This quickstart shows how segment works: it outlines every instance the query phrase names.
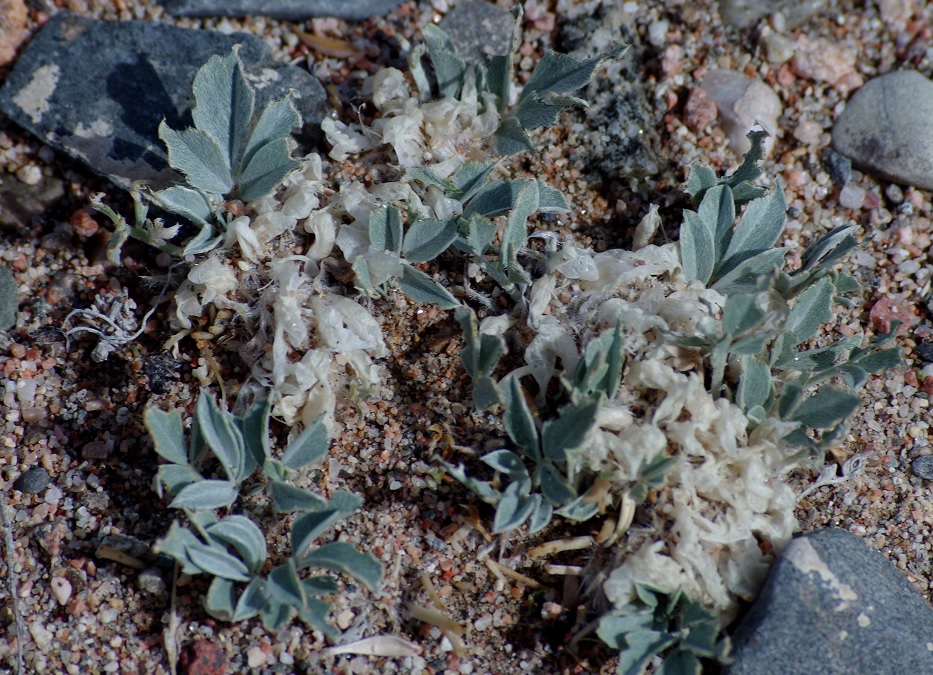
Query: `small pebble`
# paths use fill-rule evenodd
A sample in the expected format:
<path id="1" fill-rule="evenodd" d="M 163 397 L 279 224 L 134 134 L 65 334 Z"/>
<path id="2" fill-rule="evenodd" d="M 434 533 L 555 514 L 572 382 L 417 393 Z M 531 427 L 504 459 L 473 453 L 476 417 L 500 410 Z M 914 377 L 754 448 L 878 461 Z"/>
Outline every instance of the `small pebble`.
<path id="1" fill-rule="evenodd" d="M 845 208 L 854 209 L 860 209 L 865 201 L 865 190 L 855 185 L 847 185 L 840 191 L 839 198 L 839 204 Z"/>
<path id="2" fill-rule="evenodd" d="M 66 605 L 72 594 L 72 585 L 65 577 L 56 577 L 51 580 L 52 592 L 59 604 L 63 606 Z"/>
<path id="3" fill-rule="evenodd" d="M 831 148 L 827 148 L 823 154 L 823 164 L 832 179 L 834 184 L 841 187 L 846 185 L 852 177 L 852 164 L 851 160 Z"/>
<path id="4" fill-rule="evenodd" d="M 19 168 L 16 172 L 16 176 L 19 181 L 27 185 L 33 186 L 38 184 L 42 178 L 41 170 L 36 165 L 27 165 Z"/>
<path id="5" fill-rule="evenodd" d="M 166 583 L 158 569 L 150 567 L 140 572 L 137 578 L 137 583 L 141 589 L 153 595 L 159 596 L 166 591 Z"/>
<path id="6" fill-rule="evenodd" d="M 894 204 L 901 204 L 904 200 L 905 196 L 901 187 L 891 182 L 885 190 L 886 197 Z"/>
<path id="7" fill-rule="evenodd" d="M 50 477 L 47 471 L 39 467 L 32 467 L 19 476 L 13 484 L 13 488 L 27 494 L 37 494 L 46 488 L 50 481 Z"/>
<path id="8" fill-rule="evenodd" d="M 933 455 L 926 455 L 917 458 L 912 462 L 911 469 L 914 475 L 925 480 L 933 480 Z"/>
<path id="9" fill-rule="evenodd" d="M 260 668 L 266 664 L 266 653 L 258 646 L 252 646 L 247 651 L 248 666 L 251 668 Z"/>
<path id="10" fill-rule="evenodd" d="M 917 344 L 914 351 L 915 351 L 919 359 L 927 363 L 933 363 L 933 342 L 928 342 L 924 341 Z"/>

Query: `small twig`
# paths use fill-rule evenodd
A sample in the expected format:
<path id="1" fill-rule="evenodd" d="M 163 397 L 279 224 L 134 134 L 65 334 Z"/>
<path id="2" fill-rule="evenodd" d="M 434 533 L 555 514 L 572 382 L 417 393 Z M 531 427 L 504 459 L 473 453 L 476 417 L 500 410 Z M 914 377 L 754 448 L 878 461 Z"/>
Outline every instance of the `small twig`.
<path id="1" fill-rule="evenodd" d="M 7 573 L 7 588 L 10 598 L 16 626 L 17 642 L 16 671 L 17 675 L 23 675 L 25 671 L 25 666 L 23 650 L 23 642 L 26 635 L 26 631 L 19 605 L 17 591 L 16 576 L 14 570 L 15 550 L 11 523 L 8 518 L 6 501 L 0 492 L 0 518 L 4 532 L 4 543 L 6 555 Z"/>

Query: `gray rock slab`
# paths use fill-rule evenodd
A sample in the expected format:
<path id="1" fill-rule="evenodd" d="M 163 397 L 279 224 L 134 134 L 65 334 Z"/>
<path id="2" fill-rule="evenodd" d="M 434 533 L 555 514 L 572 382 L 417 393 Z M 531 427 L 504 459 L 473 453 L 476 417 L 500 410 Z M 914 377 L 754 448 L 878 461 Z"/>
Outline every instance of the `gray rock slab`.
<path id="1" fill-rule="evenodd" d="M 774 567 L 765 586 L 733 635 L 735 662 L 724 670 L 725 675 L 769 675 L 777 673 L 818 673 L 822 675 L 902 675 L 906 673 L 933 673 L 933 610 L 899 570 L 879 553 L 871 549 L 856 536 L 840 529 L 829 528 L 795 538 L 786 549 Z"/>
<path id="2" fill-rule="evenodd" d="M 316 17 L 336 17 L 351 20 L 358 20 L 387 14 L 403 0 L 162 0 L 161 4 L 174 16 L 206 17 L 211 16 L 243 17 L 250 16 L 266 16 L 277 19 L 293 21 L 301 21 Z"/>
<path id="3" fill-rule="evenodd" d="M 163 144 L 158 137 L 158 125 L 164 117 L 173 128 L 190 127 L 191 89 L 196 71 L 214 54 L 228 54 L 235 44 L 242 44 L 240 55 L 257 91 L 257 108 L 293 89 L 298 93 L 295 100 L 308 130 L 317 126 L 325 113 L 326 93 L 320 83 L 306 71 L 274 62 L 267 46 L 259 37 L 238 33 L 228 35 L 212 31 L 190 30 L 144 21 L 108 23 L 88 19 L 69 12 L 60 12 L 38 33 L 20 57 L 0 92 L 0 111 L 50 145 L 84 162 L 93 170 L 127 189 L 135 179 L 148 181 L 153 188 L 162 188 L 179 178 L 168 166 Z"/>
<path id="4" fill-rule="evenodd" d="M 447 33 L 457 49 L 459 55 L 468 63 L 477 64 L 483 63 L 487 56 L 508 54 L 515 20 L 510 10 L 483 0 L 472 0 L 459 4 L 450 11 L 440 23 L 440 28 Z"/>
<path id="5" fill-rule="evenodd" d="M 642 64 L 643 50 L 632 16 L 623 10 L 623 3 L 605 3 L 590 15 L 581 16 L 561 25 L 561 41 L 556 51 L 573 54 L 583 59 L 610 51 L 615 44 L 631 45 L 623 56 L 602 66 L 591 83 L 577 94 L 590 103 L 583 113 L 587 130 L 578 135 L 579 143 L 577 151 L 585 160 L 591 170 L 597 170 L 607 178 L 638 177 L 657 174 L 660 170 L 658 149 L 661 144 L 656 132 L 657 124 L 643 86 Z M 579 113 L 572 109 L 563 117 L 566 122 Z"/>
<path id="6" fill-rule="evenodd" d="M 813 15 L 824 9 L 829 5 L 828 0 L 720 0 L 719 5 L 720 15 L 724 23 L 739 28 L 746 28 L 754 26 L 763 19 L 777 13 L 782 15 L 786 27 L 792 29 L 804 23 Z"/>
<path id="7" fill-rule="evenodd" d="M 895 182 L 933 190 L 933 128 L 930 123 L 933 118 L 933 82 L 919 73 L 905 70 L 890 73 L 871 79 L 854 93 L 834 125 L 832 132 L 832 144 L 837 151 L 850 158 L 855 165 Z"/>
<path id="8" fill-rule="evenodd" d="M 933 480 L 933 455 L 927 455 L 915 458 L 911 465 L 912 474 L 926 480 Z"/>

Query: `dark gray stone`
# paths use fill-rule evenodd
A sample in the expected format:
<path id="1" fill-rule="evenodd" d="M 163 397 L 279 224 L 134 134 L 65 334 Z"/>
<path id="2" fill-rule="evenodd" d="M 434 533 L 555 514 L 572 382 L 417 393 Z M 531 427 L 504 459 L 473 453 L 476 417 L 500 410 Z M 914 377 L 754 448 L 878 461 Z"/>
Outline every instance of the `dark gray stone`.
<path id="1" fill-rule="evenodd" d="M 143 21 L 108 23 L 91 20 L 69 12 L 60 12 L 40 31 L 20 57 L 0 93 L 0 111 L 56 149 L 61 149 L 126 189 L 134 180 L 146 180 L 156 190 L 177 180 L 178 175 L 168 167 L 163 145 L 158 136 L 158 126 L 163 117 L 174 128 L 190 126 L 191 88 L 196 71 L 214 54 L 228 54 L 235 44 L 242 44 L 240 55 L 257 90 L 257 108 L 295 88 L 299 95 L 295 100 L 307 127 L 318 125 L 325 112 L 326 93 L 320 83 L 304 70 L 272 62 L 267 45 L 258 37 L 240 33 L 228 35 L 211 31 L 189 30 Z"/>
<path id="2" fill-rule="evenodd" d="M 239 17 L 254 16 L 266 16 L 277 19 L 292 21 L 301 21 L 316 17 L 336 17 L 351 20 L 358 20 L 387 14 L 403 0 L 162 0 L 161 4 L 174 16 L 189 16 L 194 17 L 217 16 Z"/>
<path id="3" fill-rule="evenodd" d="M 15 326 L 18 307 L 18 300 L 19 290 L 12 273 L 6 266 L 0 266 L 0 331 L 7 331 Z"/>
<path id="4" fill-rule="evenodd" d="M 819 12 L 828 6 L 828 0 L 720 0 L 719 5 L 720 15 L 724 23 L 739 28 L 748 28 L 753 26 L 763 19 L 779 12 L 784 18 L 785 27 L 792 29 L 804 23 L 813 15 Z"/>
<path id="5" fill-rule="evenodd" d="M 933 455 L 926 455 L 914 459 L 911 465 L 912 473 L 916 476 L 926 480 L 933 480 Z"/>
<path id="6" fill-rule="evenodd" d="M 482 0 L 474 0 L 460 3 L 449 12 L 440 23 L 440 28 L 447 33 L 457 49 L 458 53 L 466 62 L 474 64 L 483 64 L 487 56 L 508 54 L 515 19 L 510 10 Z"/>
<path id="7" fill-rule="evenodd" d="M 915 350 L 918 358 L 927 363 L 933 363 L 933 342 L 923 341 L 916 345 Z"/>
<path id="8" fill-rule="evenodd" d="M 652 112 L 643 87 L 642 63 L 643 51 L 633 18 L 620 4 L 614 5 L 602 4 L 593 14 L 579 17 L 561 26 L 561 40 L 558 51 L 571 53 L 580 58 L 587 58 L 610 51 L 614 45 L 621 43 L 631 46 L 621 58 L 609 62 L 598 70 L 591 83 L 577 94 L 590 104 L 583 113 L 587 130 L 578 135 L 580 142 L 577 150 L 590 167 L 608 178 L 637 178 L 656 174 L 660 171 L 659 154 L 660 140 L 655 129 L 660 128 Z M 578 113 L 565 113 L 565 120 Z"/>
<path id="9" fill-rule="evenodd" d="M 45 469 L 38 467 L 31 467 L 25 471 L 13 482 L 13 488 L 27 494 L 37 494 L 45 489 L 50 484 L 50 475 Z"/>
<path id="10" fill-rule="evenodd" d="M 823 153 L 823 164 L 829 173 L 834 184 L 840 187 L 845 186 L 850 180 L 852 172 L 852 165 L 850 159 L 830 148 L 826 148 Z"/>
<path id="11" fill-rule="evenodd" d="M 933 189 L 933 132 L 929 123 L 933 116 L 933 81 L 914 71 L 899 71 L 880 76 L 869 81 L 856 91 L 835 123 L 832 132 L 832 142 L 835 149 L 852 160 L 854 164 L 892 181 L 925 189 Z"/>
<path id="12" fill-rule="evenodd" d="M 843 530 L 830 528 L 801 536 L 792 541 L 776 564 L 759 597 L 742 620 L 733 638 L 735 661 L 723 671 L 728 675 L 767 675 L 775 673 L 810 673 L 826 675 L 933 673 L 933 610 L 899 570 L 855 536 Z"/>

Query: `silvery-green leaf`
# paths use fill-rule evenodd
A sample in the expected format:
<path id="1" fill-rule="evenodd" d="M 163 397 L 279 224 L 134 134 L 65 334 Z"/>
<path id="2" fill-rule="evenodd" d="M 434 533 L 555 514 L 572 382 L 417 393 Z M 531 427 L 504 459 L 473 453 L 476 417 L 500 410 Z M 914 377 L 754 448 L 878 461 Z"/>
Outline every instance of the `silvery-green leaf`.
<path id="1" fill-rule="evenodd" d="M 413 263 L 420 263 L 429 261 L 441 254 L 454 242 L 458 235 L 458 224 L 456 218 L 445 222 L 432 219 L 421 219 L 414 222 L 405 234 L 402 247 L 402 253 L 406 260 Z"/>
<path id="2" fill-rule="evenodd" d="M 525 466 L 521 459 L 514 453 L 505 449 L 500 449 L 486 454 L 481 459 L 485 463 L 494 469 L 508 476 L 511 481 L 520 483 L 519 493 L 524 496 L 527 495 L 531 488 L 531 479 Z"/>
<path id="3" fill-rule="evenodd" d="M 803 342 L 815 335 L 821 325 L 833 318 L 831 305 L 834 287 L 828 277 L 823 277 L 798 296 L 786 320 L 784 328 L 795 336 L 797 343 Z"/>
<path id="4" fill-rule="evenodd" d="M 205 607 L 207 611 L 212 617 L 225 621 L 232 621 L 234 617 L 236 604 L 236 597 L 233 581 L 219 577 L 215 577 L 210 586 L 206 595 L 205 602 Z"/>
<path id="5" fill-rule="evenodd" d="M 169 505 L 172 508 L 199 510 L 210 510 L 227 507 L 234 503 L 238 495 L 237 484 L 231 481 L 211 480 L 204 480 L 184 486 L 180 489 L 175 497 Z"/>
<path id="6" fill-rule="evenodd" d="M 677 635 L 649 630 L 634 630 L 625 635 L 626 648 L 619 653 L 618 672 L 633 675 L 643 673 L 649 662 L 654 656 L 674 645 L 678 639 Z"/>
<path id="7" fill-rule="evenodd" d="M 153 546 L 153 550 L 158 553 L 162 553 L 171 557 L 181 565 L 183 573 L 191 575 L 202 573 L 200 569 L 190 559 L 188 555 L 188 548 L 201 543 L 190 530 L 175 521 L 170 526 L 168 534 Z"/>
<path id="8" fill-rule="evenodd" d="M 522 128 L 528 130 L 546 126 L 553 126 L 558 120 L 560 115 L 565 109 L 577 105 L 586 104 L 582 100 L 575 97 L 549 95 L 546 101 L 541 98 L 538 93 L 534 92 L 528 97 L 520 100 L 513 114 L 518 120 Z"/>
<path id="9" fill-rule="evenodd" d="M 529 498 L 533 501 L 534 509 L 530 517 L 528 530 L 530 535 L 536 534 L 547 526 L 553 516 L 554 510 L 552 504 L 541 497 L 541 495 L 535 494 Z"/>
<path id="10" fill-rule="evenodd" d="M 779 181 L 769 195 L 750 202 L 737 226 L 720 264 L 717 269 L 717 274 L 722 275 L 735 268 L 742 261 L 756 254 L 769 249 L 776 243 L 784 229 L 786 219 L 785 214 L 787 206 L 783 190 Z"/>
<path id="11" fill-rule="evenodd" d="M 548 502 L 555 506 L 559 506 L 569 502 L 576 498 L 577 494 L 565 479 L 551 463 L 547 462 L 539 465 L 539 478 L 542 494 Z"/>
<path id="12" fill-rule="evenodd" d="M 271 453 L 269 443 L 269 420 L 272 402 L 271 396 L 263 400 L 254 402 L 245 415 L 239 422 L 247 458 L 253 466 L 249 467 L 247 475 L 251 474 L 255 467 L 262 466 Z"/>
<path id="13" fill-rule="evenodd" d="M 449 474 L 473 492 L 485 502 L 491 504 L 496 504 L 501 497 L 500 493 L 487 482 L 477 480 L 467 475 L 462 465 L 454 466 L 441 460 L 441 463 Z"/>
<path id="14" fill-rule="evenodd" d="M 359 552 L 353 545 L 345 542 L 332 542 L 313 550 L 298 563 L 299 568 L 320 567 L 343 573 L 356 579 L 365 585 L 370 591 L 375 592 L 382 577 L 383 569 L 382 564 L 372 554 Z"/>
<path id="15" fill-rule="evenodd" d="M 598 506 L 595 502 L 585 501 L 584 496 L 580 496 L 559 509 L 556 510 L 555 513 L 569 519 L 582 522 L 591 518 L 598 513 Z"/>
<path id="16" fill-rule="evenodd" d="M 898 367 L 902 363 L 901 350 L 898 348 L 891 348 L 876 351 L 860 357 L 857 362 L 860 367 L 873 374 L 879 374 L 886 370 Z"/>
<path id="17" fill-rule="evenodd" d="M 540 213 L 564 213 L 570 211 L 569 204 L 561 191 L 550 187 L 543 183 L 538 182 L 538 207 L 537 211 Z"/>
<path id="18" fill-rule="evenodd" d="M 801 267 L 798 272 L 809 270 L 821 265 L 831 264 L 856 246 L 857 242 L 852 235 L 857 229 L 853 226 L 838 226 L 823 236 L 813 244 L 807 247 L 801 256 Z"/>
<path id="19" fill-rule="evenodd" d="M 493 136 L 494 146 L 497 153 L 503 157 L 507 157 L 525 151 L 534 151 L 535 148 L 527 134 L 522 127 L 520 122 L 515 116 L 508 116 L 501 121 Z"/>
<path id="20" fill-rule="evenodd" d="M 265 198 L 272 194 L 285 177 L 301 164 L 290 157 L 287 139 L 278 139 L 265 144 L 256 151 L 238 176 L 238 183 L 237 196 L 246 203 Z"/>
<path id="21" fill-rule="evenodd" d="M 312 628 L 320 630 L 331 639 L 335 639 L 340 634 L 333 626 L 328 623 L 327 618 L 330 608 L 330 603 L 314 598 L 306 598 L 305 606 L 297 608 L 298 617 L 307 625 Z"/>
<path id="22" fill-rule="evenodd" d="M 808 427 L 819 429 L 826 429 L 845 419 L 854 412 L 860 403 L 860 399 L 856 394 L 829 386 L 821 386 L 815 394 L 805 399 L 793 415 L 793 419 Z"/>
<path id="23" fill-rule="evenodd" d="M 267 556 L 265 536 L 256 524 L 247 517 L 239 515 L 232 515 L 224 518 L 219 522 L 207 528 L 208 535 L 222 543 L 232 545 L 244 561 L 251 572 L 258 573 L 262 568 Z"/>
<path id="24" fill-rule="evenodd" d="M 730 176 L 725 180 L 735 192 L 743 184 L 750 184 L 763 173 L 758 163 L 763 159 L 764 153 L 763 141 L 770 135 L 765 131 L 751 131 L 746 135 L 750 142 L 750 149 L 745 155 L 741 166 Z M 740 204 L 749 201 L 736 199 L 736 203 Z"/>
<path id="25" fill-rule="evenodd" d="M 727 300 L 723 309 L 722 327 L 726 335 L 737 337 L 757 326 L 765 319 L 765 311 L 759 306 L 758 295 L 753 293 L 746 294 L 736 294 L 728 296 Z"/>
<path id="26" fill-rule="evenodd" d="M 746 293 L 754 291 L 761 275 L 770 273 L 782 264 L 787 250 L 786 248 L 775 248 L 767 250 L 739 263 L 736 267 L 715 281 L 711 286 L 716 291 L 727 296 L 737 293 Z"/>
<path id="27" fill-rule="evenodd" d="M 735 207 L 730 188 L 726 185 L 719 185 L 707 191 L 700 204 L 697 213 L 713 234 L 715 257 L 717 261 L 721 259 L 728 246 L 732 237 L 732 229 L 735 222 Z"/>
<path id="28" fill-rule="evenodd" d="M 382 206 L 370 214 L 369 229 L 369 236 L 372 247 L 377 250 L 397 253 L 401 251 L 403 238 L 402 233 L 402 219 L 399 210 L 392 206 Z"/>
<path id="29" fill-rule="evenodd" d="M 467 242 L 473 254 L 478 257 L 482 256 L 487 250 L 492 242 L 497 230 L 496 224 L 484 217 L 477 215 L 473 215 L 468 222 Z"/>
<path id="30" fill-rule="evenodd" d="M 335 578 L 328 575 L 319 575 L 303 579 L 302 582 L 306 596 L 327 596 L 336 595 L 339 591 L 339 586 Z"/>
<path id="31" fill-rule="evenodd" d="M 151 194 L 151 198 L 157 205 L 166 210 L 181 216 L 203 228 L 207 227 L 213 216 L 213 211 L 209 195 L 201 191 L 183 186 L 175 186 Z"/>
<path id="32" fill-rule="evenodd" d="M 169 164 L 175 169 L 185 175 L 188 183 L 194 188 L 207 193 L 226 194 L 232 189 L 233 185 L 230 167 L 224 151 L 212 137 L 205 132 L 190 128 L 179 132 L 171 129 L 163 119 L 159 127 L 159 136 L 167 146 Z"/>
<path id="33" fill-rule="evenodd" d="M 284 98 L 269 103 L 261 114 L 250 136 L 240 162 L 233 166 L 245 166 L 260 149 L 271 143 L 289 138 L 293 130 L 301 125 L 301 116 L 289 98 Z"/>
<path id="34" fill-rule="evenodd" d="M 461 305 L 451 293 L 431 277 L 407 264 L 403 264 L 401 277 L 398 281 L 399 285 L 408 297 L 417 302 L 437 304 L 442 309 L 453 309 Z"/>
<path id="35" fill-rule="evenodd" d="M 313 542 L 324 531 L 344 518 L 346 514 L 338 509 L 321 509 L 323 510 L 303 513 L 296 518 L 292 526 L 291 534 L 292 552 L 293 557 L 300 558 Z"/>
<path id="36" fill-rule="evenodd" d="M 587 433 L 594 424 L 599 406 L 598 402 L 591 402 L 580 406 L 567 406 L 562 409 L 559 416 L 544 423 L 542 429 L 542 445 L 544 456 L 554 461 L 566 461 L 567 451 L 578 448 L 582 443 Z"/>
<path id="37" fill-rule="evenodd" d="M 193 255 L 197 255 L 214 249 L 220 244 L 224 236 L 223 234 L 217 234 L 212 226 L 206 225 L 201 228 L 196 236 L 186 244 L 182 252 L 183 256 Z"/>
<path id="38" fill-rule="evenodd" d="M 323 509 L 327 507 L 326 500 L 309 491 L 279 480 L 273 479 L 267 485 L 267 489 L 273 501 L 273 506 L 276 513 L 286 513 L 294 511 L 306 511 Z"/>
<path id="39" fill-rule="evenodd" d="M 576 90 L 587 84 L 596 68 L 601 62 L 607 59 L 619 57 L 628 48 L 622 44 L 613 48 L 610 52 L 588 59 L 582 60 L 567 54 L 559 54 L 549 50 L 537 65 L 529 80 L 525 84 L 520 99 L 522 101 L 536 93 L 541 96 L 549 92 L 566 93 Z"/>
<path id="40" fill-rule="evenodd" d="M 683 215 L 684 221 L 681 228 L 679 243 L 684 274 L 689 281 L 699 281 L 704 284 L 708 282 L 711 276 L 715 262 L 715 246 L 714 233 L 704 220 L 695 212 L 688 210 L 684 210 Z"/>
<path id="41" fill-rule="evenodd" d="M 227 166 L 236 166 L 247 138 L 247 133 L 253 114 L 255 96 L 242 71 L 242 65 L 235 47 L 233 53 L 227 56 L 214 55 L 199 70 L 194 80 L 193 88 L 196 104 L 192 110 L 192 118 L 196 128 L 210 135 L 225 153 Z"/>
<path id="42" fill-rule="evenodd" d="M 536 180 L 532 179 L 517 193 L 514 205 L 508 217 L 505 232 L 503 236 L 503 243 L 508 242 L 516 251 L 524 246 L 527 238 L 527 219 L 537 211 L 538 205 L 538 184 Z"/>
<path id="43" fill-rule="evenodd" d="M 498 388 L 495 381 L 491 377 L 485 376 L 481 376 L 474 381 L 474 389 L 473 394 L 474 404 L 477 410 L 482 412 L 500 403 L 500 396 Z"/>
<path id="44" fill-rule="evenodd" d="M 240 596 L 235 606 L 232 620 L 237 622 L 254 617 L 260 613 L 266 602 L 267 595 L 265 580 L 260 577 L 254 577 L 249 583 Z"/>
<path id="45" fill-rule="evenodd" d="M 529 517 L 536 507 L 536 502 L 531 499 L 520 494 L 518 483 L 511 483 L 504 492 L 502 497 L 497 506 L 493 524 L 493 533 L 498 534 L 518 528 Z"/>
<path id="46" fill-rule="evenodd" d="M 764 406 L 769 400 L 773 393 L 773 388 L 771 370 L 768 364 L 764 363 L 753 357 L 745 356 L 742 360 L 743 367 L 736 396 L 736 403 L 747 412 L 757 406 Z"/>
<path id="47" fill-rule="evenodd" d="M 280 461 L 285 466 L 291 469 L 300 469 L 319 460 L 326 455 L 330 445 L 330 438 L 322 418 L 318 418 L 315 422 L 308 426 L 293 440 L 288 444 Z"/>
<path id="48" fill-rule="evenodd" d="M 700 675 L 702 671 L 702 664 L 697 656 L 683 648 L 675 650 L 664 658 L 663 662 L 658 670 L 656 671 L 657 675 Z M 692 631 L 687 635 L 693 635 Z"/>
<path id="49" fill-rule="evenodd" d="M 511 375 L 502 391 L 505 407 L 505 411 L 503 415 L 503 423 L 510 438 L 532 458 L 536 461 L 540 458 L 539 439 L 538 432 L 529 408 L 525 400 L 523 391 L 517 377 Z"/>
<path id="50" fill-rule="evenodd" d="M 266 588 L 267 596 L 278 602 L 291 605 L 297 608 L 303 606 L 306 598 L 303 587 L 297 573 L 297 569 L 293 560 L 289 558 L 288 562 L 274 568 L 267 577 Z"/>
<path id="51" fill-rule="evenodd" d="M 461 202 L 465 203 L 471 199 L 486 183 L 488 177 L 497 164 L 494 162 L 467 162 L 460 167 L 454 174 L 452 178 L 452 183 L 456 192 L 458 193 L 457 197 Z"/>
<path id="52" fill-rule="evenodd" d="M 441 96 L 458 97 L 463 84 L 466 68 L 465 62 L 458 55 L 455 47 L 446 33 L 434 24 L 428 24 L 422 28 L 422 34 L 429 53 L 436 75 Z"/>
<path id="53" fill-rule="evenodd" d="M 717 184 L 717 179 L 714 171 L 708 166 L 701 164 L 693 164 L 690 168 L 690 172 L 686 184 L 685 189 L 694 198 L 694 204 L 699 204 L 707 190 L 713 187 Z"/>
<path id="54" fill-rule="evenodd" d="M 244 442 L 238 426 L 233 420 L 233 416 L 225 411 L 220 410 L 214 398 L 206 390 L 202 390 L 195 411 L 201 433 L 215 455 L 220 461 L 228 477 L 232 481 L 242 480 L 246 466 Z"/>
<path id="55" fill-rule="evenodd" d="M 156 482 L 157 486 L 156 490 L 160 498 L 163 496 L 161 486 L 164 485 L 170 495 L 174 496 L 185 486 L 204 480 L 202 476 L 194 469 L 190 466 L 186 464 L 164 464 L 159 466 L 156 478 Z"/>
<path id="56" fill-rule="evenodd" d="M 601 618 L 596 632 L 602 641 L 613 649 L 621 649 L 626 647 L 625 636 L 633 631 L 650 629 L 653 623 L 653 612 L 648 608 L 640 608 L 634 611 L 631 606 L 627 606 L 625 612 L 614 612 L 606 614 Z"/>
<path id="57" fill-rule="evenodd" d="M 250 581 L 249 570 L 243 562 L 222 548 L 216 548 L 198 543 L 187 546 L 186 552 L 192 563 L 199 568 L 202 572 L 233 581 L 240 581 L 245 582 Z"/>
<path id="58" fill-rule="evenodd" d="M 345 517 L 350 515 L 361 507 L 363 503 L 363 499 L 359 496 L 353 493 L 342 490 L 333 490 L 325 508 L 340 511 Z"/>
<path id="59" fill-rule="evenodd" d="M 501 117 L 510 103 L 510 96 L 512 69 L 512 59 L 520 39 L 521 28 L 522 8 L 520 3 L 512 6 L 514 22 L 507 53 L 503 55 L 495 55 L 489 58 L 487 63 L 486 90 L 497 96 L 497 107 Z"/>
<path id="60" fill-rule="evenodd" d="M 144 422 L 146 427 L 153 439 L 154 448 L 157 453 L 168 461 L 182 465 L 187 464 L 188 458 L 184 438 L 184 431 L 180 414 L 178 410 L 173 410 L 169 412 L 165 412 L 155 407 L 149 407 L 144 414 Z"/>
<path id="61" fill-rule="evenodd" d="M 462 218 L 469 221 L 474 214 L 490 218 L 503 214 L 514 208 L 522 191 L 528 186 L 529 181 L 521 179 L 495 181 L 483 185 L 465 207 Z"/>
<path id="62" fill-rule="evenodd" d="M 264 628 L 269 632 L 276 633 L 283 629 L 297 615 L 297 608 L 289 604 L 282 603 L 272 598 L 267 596 L 267 600 L 260 613 L 262 623 Z"/>
<path id="63" fill-rule="evenodd" d="M 798 404 L 802 396 L 803 391 L 801 386 L 795 383 L 789 383 L 784 385 L 781 390 L 778 402 L 778 410 L 779 414 L 782 419 L 788 419 L 791 414 Z"/>
<path id="64" fill-rule="evenodd" d="M 445 192 L 454 191 L 454 183 L 439 178 L 429 167 L 411 167 L 406 169 L 406 176 L 411 179 L 419 182 L 425 185 L 437 187 Z"/>

